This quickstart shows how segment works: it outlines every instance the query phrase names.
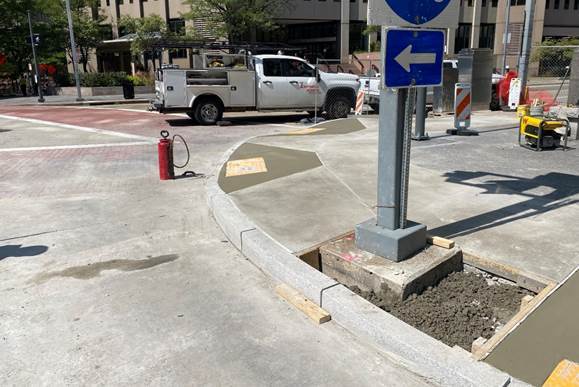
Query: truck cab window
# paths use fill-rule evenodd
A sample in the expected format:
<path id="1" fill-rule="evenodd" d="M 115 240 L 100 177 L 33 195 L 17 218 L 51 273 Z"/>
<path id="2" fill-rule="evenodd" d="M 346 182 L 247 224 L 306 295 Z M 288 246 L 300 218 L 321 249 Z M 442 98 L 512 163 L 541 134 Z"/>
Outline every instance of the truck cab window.
<path id="1" fill-rule="evenodd" d="M 285 67 L 285 76 L 292 77 L 309 77 L 307 78 L 314 77 L 315 72 L 313 68 L 303 61 L 288 59 L 283 60 Z"/>
<path id="2" fill-rule="evenodd" d="M 275 77 L 279 77 L 283 76 L 282 68 L 282 64 L 281 60 L 277 59 L 264 59 L 263 62 L 263 71 L 265 76 Z"/>

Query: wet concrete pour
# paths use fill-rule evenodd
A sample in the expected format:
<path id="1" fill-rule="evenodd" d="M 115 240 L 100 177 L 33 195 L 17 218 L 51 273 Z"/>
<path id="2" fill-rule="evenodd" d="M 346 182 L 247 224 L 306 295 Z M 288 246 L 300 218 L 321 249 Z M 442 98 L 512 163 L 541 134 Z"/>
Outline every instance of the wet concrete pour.
<path id="1" fill-rule="evenodd" d="M 496 283 L 489 283 L 482 275 L 468 272 L 455 272 L 446 277 L 436 287 L 429 287 L 426 291 L 419 295 L 414 294 L 404 301 L 400 302 L 392 302 L 384 299 L 372 291 L 366 292 L 354 287 L 350 289 L 392 315 L 452 347 L 458 345 L 470 352 L 473 343 L 478 337 L 490 338 L 518 312 L 523 297 L 531 293 L 521 288 L 511 285 Z"/>

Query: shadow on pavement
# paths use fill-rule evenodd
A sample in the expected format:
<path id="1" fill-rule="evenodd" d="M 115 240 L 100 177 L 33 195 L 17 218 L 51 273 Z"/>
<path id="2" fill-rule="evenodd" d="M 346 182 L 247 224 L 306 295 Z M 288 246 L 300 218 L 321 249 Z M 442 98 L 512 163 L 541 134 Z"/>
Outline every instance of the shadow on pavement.
<path id="1" fill-rule="evenodd" d="M 275 124 L 298 123 L 303 119 L 310 116 L 307 114 L 293 114 L 291 115 L 281 115 L 277 116 L 263 115 L 257 116 L 251 115 L 235 117 L 224 117 L 223 121 L 231 122 L 231 125 L 236 126 L 247 126 L 259 124 Z M 195 121 L 189 118 L 166 119 L 166 122 L 172 127 L 184 127 L 199 126 Z"/>
<path id="2" fill-rule="evenodd" d="M 8 245 L 4 246 L 0 246 L 0 261 L 6 258 L 13 257 L 27 257 L 36 256 L 40 255 L 44 253 L 48 250 L 48 246 L 39 245 L 23 247 L 22 245 Z"/>
<path id="3" fill-rule="evenodd" d="M 579 199 L 572 199 L 573 196 L 579 193 L 579 176 L 553 172 L 530 179 L 506 175 L 483 172 L 474 172 L 456 171 L 445 174 L 448 182 L 479 188 L 484 190 L 483 194 L 513 194 L 529 198 L 528 200 L 474 216 L 430 230 L 432 234 L 451 238 L 467 235 L 520 220 L 579 203 Z M 479 181 L 489 177 L 493 180 Z"/>

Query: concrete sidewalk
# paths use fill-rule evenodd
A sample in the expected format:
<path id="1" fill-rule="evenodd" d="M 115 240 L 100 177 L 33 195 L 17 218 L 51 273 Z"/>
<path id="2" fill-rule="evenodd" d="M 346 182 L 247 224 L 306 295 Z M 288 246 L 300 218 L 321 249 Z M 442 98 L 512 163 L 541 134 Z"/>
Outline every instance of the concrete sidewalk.
<path id="1" fill-rule="evenodd" d="M 432 234 L 454 239 L 467 253 L 538 278 L 559 281 L 579 264 L 579 247 L 575 242 L 575 226 L 579 217 L 579 158 L 577 150 L 536 153 L 516 146 L 518 119 L 512 113 L 483 112 L 473 115 L 473 128 L 482 131 L 479 137 L 450 137 L 442 133 L 452 126 L 452 117 L 431 119 L 426 123 L 433 140 L 413 144 L 409 218 L 427 225 Z M 229 177 L 222 169 L 220 184 L 240 209 L 267 234 L 294 253 L 304 252 L 330 239 L 352 230 L 355 225 L 374 216 L 376 197 L 377 118 L 364 118 L 322 124 L 316 128 L 287 135 L 257 137 L 238 149 L 230 160 L 263 158 L 268 172 Z"/>

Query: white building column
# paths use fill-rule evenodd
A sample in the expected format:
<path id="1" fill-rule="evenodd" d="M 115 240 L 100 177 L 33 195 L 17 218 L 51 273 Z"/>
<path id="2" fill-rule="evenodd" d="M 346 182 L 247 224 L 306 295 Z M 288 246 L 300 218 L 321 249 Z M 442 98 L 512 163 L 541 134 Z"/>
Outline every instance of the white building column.
<path id="1" fill-rule="evenodd" d="M 447 31 L 446 52 L 447 55 L 454 55 L 455 45 L 455 41 L 456 29 L 454 28 L 448 28 Z"/>
<path id="2" fill-rule="evenodd" d="M 342 63 L 348 63 L 349 59 L 349 52 L 350 46 L 349 42 L 350 28 L 350 0 L 341 0 L 341 11 L 340 34 L 340 59 Z"/>
<path id="3" fill-rule="evenodd" d="M 482 8 L 482 0 L 473 0 L 473 13 L 472 18 L 471 37 L 470 48 L 479 48 L 480 29 Z"/>

